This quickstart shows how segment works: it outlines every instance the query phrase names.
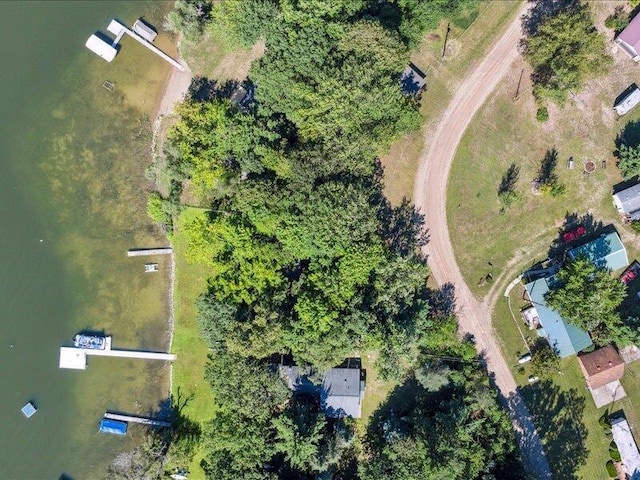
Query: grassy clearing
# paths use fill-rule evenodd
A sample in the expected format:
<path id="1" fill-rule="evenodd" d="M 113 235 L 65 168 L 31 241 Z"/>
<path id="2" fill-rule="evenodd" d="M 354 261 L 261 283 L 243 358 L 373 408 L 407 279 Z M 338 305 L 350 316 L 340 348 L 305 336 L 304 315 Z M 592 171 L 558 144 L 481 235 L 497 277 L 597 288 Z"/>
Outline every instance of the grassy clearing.
<path id="1" fill-rule="evenodd" d="M 478 15 L 467 28 L 463 29 L 451 22 L 445 58 L 442 58 L 443 43 L 448 22 L 443 20 L 438 30 L 427 35 L 419 47 L 411 56 L 411 61 L 427 75 L 427 90 L 422 94 L 421 111 L 425 119 L 426 131 L 433 131 L 437 120 L 448 104 L 457 87 L 464 79 L 465 72 L 483 57 L 486 50 L 498 36 L 507 22 L 509 22 L 521 3 L 516 1 L 492 1 L 481 5 Z M 400 139 L 380 158 L 385 168 L 385 193 L 392 202 L 399 203 L 403 197 L 411 198 L 420 154 L 424 147 L 424 133 L 420 131 Z"/>
<path id="2" fill-rule="evenodd" d="M 252 62 L 264 54 L 265 45 L 263 40 L 259 40 L 254 46 L 247 48 L 233 44 L 222 31 L 219 31 L 212 27 L 206 32 L 198 43 L 183 41 L 180 47 L 183 56 L 194 74 L 220 81 L 233 80 L 244 80 L 247 76 Z"/>
<path id="3" fill-rule="evenodd" d="M 185 416 L 202 425 L 213 417 L 215 410 L 212 390 L 204 378 L 204 371 L 209 353 L 208 346 L 201 337 L 199 328 L 196 322 L 195 300 L 205 290 L 207 277 L 203 265 L 188 264 L 184 258 L 186 240 L 182 232 L 182 226 L 187 222 L 202 214 L 202 210 L 188 208 L 179 218 L 177 231 L 173 239 L 173 243 L 176 268 L 175 297 L 174 295 L 175 317 L 174 333 L 172 350 L 179 355 L 173 366 L 173 378 L 172 393 L 175 397 L 187 402 L 182 412 Z M 205 479 L 204 473 L 199 465 L 202 456 L 200 451 L 195 457 L 189 469 L 191 479 Z"/>
<path id="4" fill-rule="evenodd" d="M 596 221 L 615 224 L 633 258 L 638 252 L 637 236 L 628 227 L 621 225 L 611 201 L 611 187 L 621 180 L 612 155 L 615 139 L 627 122 L 640 118 L 640 112 L 636 111 L 616 122 L 611 106 L 615 97 L 634 81 L 634 65 L 618 51 L 609 77 L 592 81 L 562 109 L 550 105 L 550 120 L 542 125 L 534 119 L 535 108 L 530 93 L 529 71 L 522 61 L 513 65 L 510 72 L 472 122 L 462 141 L 453 164 L 448 189 L 447 211 L 451 237 L 460 267 L 471 289 L 479 295 L 486 294 L 491 286 L 480 281 L 489 273 L 495 275 L 517 264 L 546 258 L 548 248 L 562 226 L 567 214 L 592 215 Z M 557 172 L 561 182 L 568 186 L 566 195 L 560 198 L 542 197 L 531 192 L 530 183 L 536 177 L 546 151 L 554 148 L 558 151 Z M 523 198 L 505 213 L 501 215 L 497 191 L 503 175 L 513 162 L 521 169 L 516 187 Z M 586 159 L 593 159 L 597 164 L 597 172 L 587 177 L 581 172 Z M 518 101 L 513 99 L 521 73 L 523 78 Z M 569 157 L 574 158 L 575 170 L 567 170 L 566 163 Z M 613 8 L 611 4 L 597 4 L 596 9 Z M 606 161 L 606 168 L 602 168 L 602 160 Z"/>
<path id="5" fill-rule="evenodd" d="M 381 404 L 385 401 L 397 382 L 390 381 L 386 381 L 380 378 L 375 364 L 379 354 L 377 351 L 368 351 L 361 355 L 362 363 L 362 367 L 366 372 L 366 387 L 365 396 L 362 403 L 362 415 L 358 422 L 364 431 L 368 423 L 371 416 Z"/>

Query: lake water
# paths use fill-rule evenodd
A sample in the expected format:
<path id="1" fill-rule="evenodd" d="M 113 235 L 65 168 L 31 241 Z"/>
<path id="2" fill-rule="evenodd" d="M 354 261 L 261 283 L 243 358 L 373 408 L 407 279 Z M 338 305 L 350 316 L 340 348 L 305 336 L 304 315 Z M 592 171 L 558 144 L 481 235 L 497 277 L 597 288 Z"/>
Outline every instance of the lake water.
<path id="1" fill-rule="evenodd" d="M 124 39 L 119 55 L 110 65 L 87 50 L 83 43 L 96 29 L 105 32 L 111 18 L 116 17 L 129 24 L 142 15 L 159 28 L 168 3 L 74 1 L 66 3 L 38 2 L 0 3 L 0 36 L 3 46 L 0 52 L 0 118 L 0 217 L 2 221 L 0 279 L 0 385 L 0 479 L 58 479 L 63 473 L 74 479 L 103 478 L 110 459 L 134 446 L 145 434 L 140 426 L 131 426 L 125 439 L 97 433 L 98 422 L 106 409 L 142 414 L 154 412 L 169 394 L 169 366 L 141 360 L 90 358 L 87 371 L 59 370 L 58 365 L 59 346 L 69 344 L 73 335 L 84 328 L 112 334 L 115 347 L 163 350 L 168 348 L 168 258 L 159 258 L 160 273 L 143 274 L 144 259 L 126 258 L 127 248 L 167 244 L 162 234 L 150 224 L 145 212 L 146 191 L 151 187 L 143 174 L 150 160 L 151 117 L 170 68 L 166 63 L 130 39 Z M 28 399 L 36 402 L 39 411 L 27 421 L 19 410 Z M 173 54 L 169 40 L 159 36 L 160 46 Z M 112 93 L 102 87 L 104 79 L 116 83 Z"/>

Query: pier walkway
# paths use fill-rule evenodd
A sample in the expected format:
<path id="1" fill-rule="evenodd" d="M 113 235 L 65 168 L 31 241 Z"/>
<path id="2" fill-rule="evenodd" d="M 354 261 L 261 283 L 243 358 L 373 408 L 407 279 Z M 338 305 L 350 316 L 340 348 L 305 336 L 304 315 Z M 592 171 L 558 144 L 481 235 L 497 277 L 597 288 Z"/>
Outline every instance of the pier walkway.
<path id="1" fill-rule="evenodd" d="M 140 248 L 130 249 L 126 252 L 128 257 L 144 256 L 159 255 L 169 255 L 173 253 L 173 247 L 162 247 L 160 248 Z"/>
<path id="2" fill-rule="evenodd" d="M 116 350 L 112 349 L 112 340 L 110 336 L 106 338 L 106 344 L 105 349 L 89 349 L 73 347 L 60 347 L 60 354 L 59 367 L 66 369 L 77 369 L 84 370 L 87 366 L 87 356 L 94 356 L 128 358 L 168 361 L 172 361 L 177 358 L 175 354 L 155 352 L 127 350 Z"/>
<path id="3" fill-rule="evenodd" d="M 116 20 L 112 20 L 106 30 L 117 36 L 112 45 L 115 47 L 118 43 L 124 34 L 126 34 L 168 62 L 180 71 L 184 70 L 183 65 L 158 48 L 147 40 L 121 23 Z"/>
<path id="4" fill-rule="evenodd" d="M 104 418 L 121 421 L 142 424 L 151 426 L 166 427 L 171 427 L 171 423 L 164 421 L 152 419 L 147 417 L 143 417 L 131 415 L 118 414 L 109 412 L 104 413 Z"/>

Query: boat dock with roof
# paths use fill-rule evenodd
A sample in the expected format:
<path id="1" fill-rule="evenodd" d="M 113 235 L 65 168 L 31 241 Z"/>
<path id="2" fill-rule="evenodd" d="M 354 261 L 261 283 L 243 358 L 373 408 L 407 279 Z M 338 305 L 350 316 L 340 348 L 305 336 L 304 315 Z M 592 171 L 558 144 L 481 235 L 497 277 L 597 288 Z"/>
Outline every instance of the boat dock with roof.
<path id="1" fill-rule="evenodd" d="M 162 58 L 180 71 L 184 70 L 183 65 L 161 50 L 152 43 L 156 37 L 157 33 L 142 21 L 138 19 L 131 29 L 114 19 L 110 23 L 106 29 L 116 37 L 112 42 L 106 36 L 99 34 L 92 34 L 85 44 L 86 47 L 108 62 L 112 61 L 118 53 L 118 45 L 123 36 L 127 35 Z"/>
<path id="2" fill-rule="evenodd" d="M 172 361 L 176 359 L 176 354 L 144 351 L 122 350 L 116 350 L 112 349 L 112 339 L 110 336 L 106 337 L 106 344 L 104 349 L 92 349 L 73 347 L 61 347 L 60 351 L 59 368 L 84 370 L 87 366 L 87 357 L 91 355 L 96 356 L 108 357 L 131 358 L 153 360 Z"/>

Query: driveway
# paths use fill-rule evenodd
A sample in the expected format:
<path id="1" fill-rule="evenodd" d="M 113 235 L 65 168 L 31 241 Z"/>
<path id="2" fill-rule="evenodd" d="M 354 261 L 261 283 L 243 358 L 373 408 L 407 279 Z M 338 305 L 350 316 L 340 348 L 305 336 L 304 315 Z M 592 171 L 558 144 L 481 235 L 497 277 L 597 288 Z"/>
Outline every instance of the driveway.
<path id="1" fill-rule="evenodd" d="M 429 243 L 424 248 L 433 277 L 440 286 L 449 283 L 455 285 L 458 320 L 462 333 L 469 333 L 475 337 L 477 349 L 485 356 L 488 368 L 509 410 L 527 470 L 538 479 L 551 479 L 551 473 L 541 442 L 525 404 L 516 388 L 516 384 L 497 342 L 491 320 L 492 305 L 477 300 L 468 287 L 457 265 L 448 230 L 446 211 L 446 188 L 451 165 L 459 143 L 467 127 L 477 112 L 519 55 L 517 47 L 522 34 L 520 18 L 529 6 L 525 4 L 484 58 L 459 87 L 441 118 L 435 134 L 426 138 L 425 149 L 422 153 L 414 187 L 414 201 L 418 210 L 425 215 L 426 225 L 429 230 Z"/>

